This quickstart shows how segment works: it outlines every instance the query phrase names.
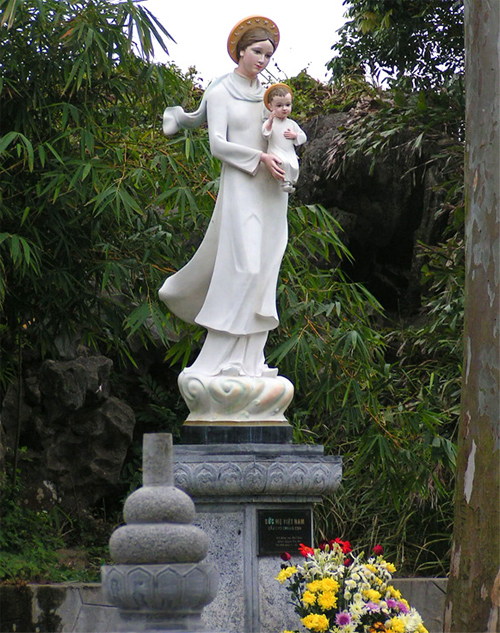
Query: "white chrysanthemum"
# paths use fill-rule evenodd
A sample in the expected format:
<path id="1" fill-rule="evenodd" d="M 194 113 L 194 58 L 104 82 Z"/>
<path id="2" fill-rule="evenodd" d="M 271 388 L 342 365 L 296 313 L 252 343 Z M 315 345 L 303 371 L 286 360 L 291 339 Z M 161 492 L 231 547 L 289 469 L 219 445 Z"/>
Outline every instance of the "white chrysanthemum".
<path id="1" fill-rule="evenodd" d="M 360 575 L 357 573 L 353 573 L 351 576 L 353 580 L 358 581 L 356 582 L 360 581 Z"/>
<path id="2" fill-rule="evenodd" d="M 411 633 L 416 630 L 419 625 L 422 624 L 422 619 L 419 613 L 413 608 L 412 608 L 408 614 L 401 614 L 397 617 L 404 623 L 405 629 Z"/>
<path id="3" fill-rule="evenodd" d="M 359 618 L 360 616 L 364 614 L 366 610 L 363 602 L 352 602 L 354 603 L 350 606 L 349 611 L 353 617 Z"/>

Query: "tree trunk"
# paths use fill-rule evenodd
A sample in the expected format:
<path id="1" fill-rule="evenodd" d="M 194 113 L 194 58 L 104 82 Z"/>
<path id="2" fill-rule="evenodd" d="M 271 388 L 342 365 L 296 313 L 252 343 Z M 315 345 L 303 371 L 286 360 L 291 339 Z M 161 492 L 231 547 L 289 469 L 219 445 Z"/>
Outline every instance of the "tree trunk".
<path id="1" fill-rule="evenodd" d="M 500 53 L 499 0 L 465 0 L 466 70 L 466 147 L 466 280 L 463 387 L 456 484 L 454 533 L 451 567 L 446 601 L 445 632 L 469 633 L 500 632 L 500 383 L 500 181 L 499 102 Z"/>

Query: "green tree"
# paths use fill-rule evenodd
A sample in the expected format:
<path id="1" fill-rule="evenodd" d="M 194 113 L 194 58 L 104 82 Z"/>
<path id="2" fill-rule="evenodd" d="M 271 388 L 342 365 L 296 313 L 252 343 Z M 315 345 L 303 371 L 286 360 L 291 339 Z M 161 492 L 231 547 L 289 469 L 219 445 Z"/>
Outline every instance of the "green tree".
<path id="1" fill-rule="evenodd" d="M 498 43 L 500 35 L 500 11 L 498 3 L 467 1 L 466 6 L 466 38 L 468 63 L 466 77 L 466 122 L 467 150 L 465 167 L 466 199 L 466 264 L 463 391 L 458 450 L 453 547 L 446 605 L 445 630 L 457 632 L 500 631 L 500 462 L 499 457 L 500 435 L 500 284 L 500 168 L 499 99 L 500 61 L 498 55 Z"/>
<path id="2" fill-rule="evenodd" d="M 350 72 L 368 72 L 375 77 L 387 76 L 399 82 L 415 88 L 426 88 L 445 84 L 453 79 L 455 75 L 463 73 L 464 59 L 463 26 L 463 2 L 459 0 L 345 0 L 347 22 L 339 29 L 340 39 L 332 48 L 336 56 L 327 64 L 335 78 Z"/>

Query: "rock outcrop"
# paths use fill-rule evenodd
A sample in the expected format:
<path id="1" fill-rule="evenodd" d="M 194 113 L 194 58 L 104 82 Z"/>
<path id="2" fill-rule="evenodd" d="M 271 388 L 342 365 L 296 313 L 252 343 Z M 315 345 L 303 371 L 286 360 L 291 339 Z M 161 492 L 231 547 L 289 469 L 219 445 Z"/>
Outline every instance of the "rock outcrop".
<path id="1" fill-rule="evenodd" d="M 424 142 L 418 150 L 412 151 L 404 138 L 395 136 L 389 147 L 374 159 L 360 152 L 346 157 L 346 135 L 351 126 L 359 124 L 363 115 L 352 111 L 315 116 L 303 126 L 309 138 L 301 153 L 301 172 L 296 195 L 305 204 L 321 204 L 332 212 L 343 228 L 342 238 L 352 253 L 355 261 L 345 269 L 352 279 L 363 283 L 388 310 L 410 312 L 419 308 L 420 283 L 420 265 L 416 258 L 415 246 L 418 240 L 428 243 L 435 242 L 442 227 L 435 215 L 443 196 L 436 187 L 439 161 L 428 161 L 440 151 L 437 142 Z"/>
<path id="2" fill-rule="evenodd" d="M 90 356 L 67 361 L 47 360 L 35 367 L 30 367 L 21 383 L 21 398 L 18 397 L 18 383 L 11 383 L 2 406 L 1 419 L 6 435 L 5 441 L 8 448 L 14 448 L 19 434 L 19 445 L 28 448 L 22 463 L 23 479 L 28 485 L 28 495 L 31 504 L 43 508 L 57 500 L 67 507 L 88 508 L 111 493 L 116 487 L 132 436 L 135 423 L 134 413 L 126 403 L 110 395 L 110 376 L 113 362 L 104 356 Z"/>

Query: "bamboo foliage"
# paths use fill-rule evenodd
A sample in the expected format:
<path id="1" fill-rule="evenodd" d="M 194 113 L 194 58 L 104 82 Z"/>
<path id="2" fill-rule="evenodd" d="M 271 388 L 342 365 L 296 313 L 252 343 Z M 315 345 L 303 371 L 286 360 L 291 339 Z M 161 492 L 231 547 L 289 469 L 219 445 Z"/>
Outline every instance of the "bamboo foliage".
<path id="1" fill-rule="evenodd" d="M 165 348 L 167 361 L 180 370 L 198 352 L 204 331 L 177 322 L 157 300 L 157 289 L 165 277 L 188 261 L 201 240 L 217 194 L 219 166 L 210 153 L 205 129 L 183 132 L 166 141 L 159 132 L 164 105 L 180 104 L 194 110 L 201 92 L 174 66 L 149 63 L 154 44 L 166 50 L 167 32 L 148 11 L 132 1 L 0 0 L 1 117 L 0 122 L 0 348 L 2 355 L 0 386 L 3 391 L 16 376 L 18 349 L 29 345 L 39 358 L 57 356 L 59 338 L 74 337 L 95 350 L 134 365 L 136 344 Z M 280 328 L 270 336 L 268 360 L 295 383 L 296 395 L 290 414 L 297 441 L 323 443 L 329 453 L 342 453 L 345 465 L 344 485 L 336 499 L 326 501 L 318 519 L 319 531 L 345 534 L 368 546 L 382 533 L 389 542 L 388 554 L 413 569 L 423 566 L 440 569 L 449 544 L 449 494 L 454 448 L 462 308 L 457 237 L 437 249 L 426 249 L 425 282 L 429 289 L 425 315 L 434 315 L 433 326 L 388 327 L 380 303 L 361 285 L 350 282 L 342 272 L 342 263 L 351 259 L 339 226 L 328 210 L 314 204 L 289 209 L 290 237 L 278 289 Z M 178 403 L 167 401 L 170 393 L 145 376 L 143 382 L 162 425 L 172 424 Z M 372 118 L 367 135 L 385 142 L 383 123 Z M 423 508 L 426 517 L 425 534 L 419 534 Z M 345 102 L 358 98 L 354 97 L 344 83 Z M 133 45 L 133 32 L 138 32 L 139 48 Z M 422 128 L 412 137 L 417 144 Z"/>
<path id="2" fill-rule="evenodd" d="M 210 206 L 218 172 L 209 154 L 203 131 L 166 144 L 159 133 L 161 112 L 165 104 L 196 99 L 193 85 L 175 67 L 149 64 L 154 41 L 165 50 L 168 33 L 146 9 L 130 1 L 40 2 L 34 0 L 16 4 L 0 1 L 3 23 L 0 29 L 0 54 L 2 62 L 0 142 L 0 179 L 1 201 L 0 257 L 3 346 L 8 353 L 15 331 L 43 353 L 54 352 L 53 339 L 79 331 L 83 341 L 104 351 L 112 347 L 131 359 L 125 331 L 139 332 L 145 341 L 151 330 L 129 314 L 140 308 L 158 325 L 164 318 L 154 300 L 159 280 L 185 256 L 173 236 L 191 234 L 200 223 L 194 212 Z M 204 174 L 193 191 L 195 165 Z M 131 37 L 134 30 L 139 34 L 140 47 L 136 51 Z M 187 218 L 186 207 L 193 211 Z"/>

